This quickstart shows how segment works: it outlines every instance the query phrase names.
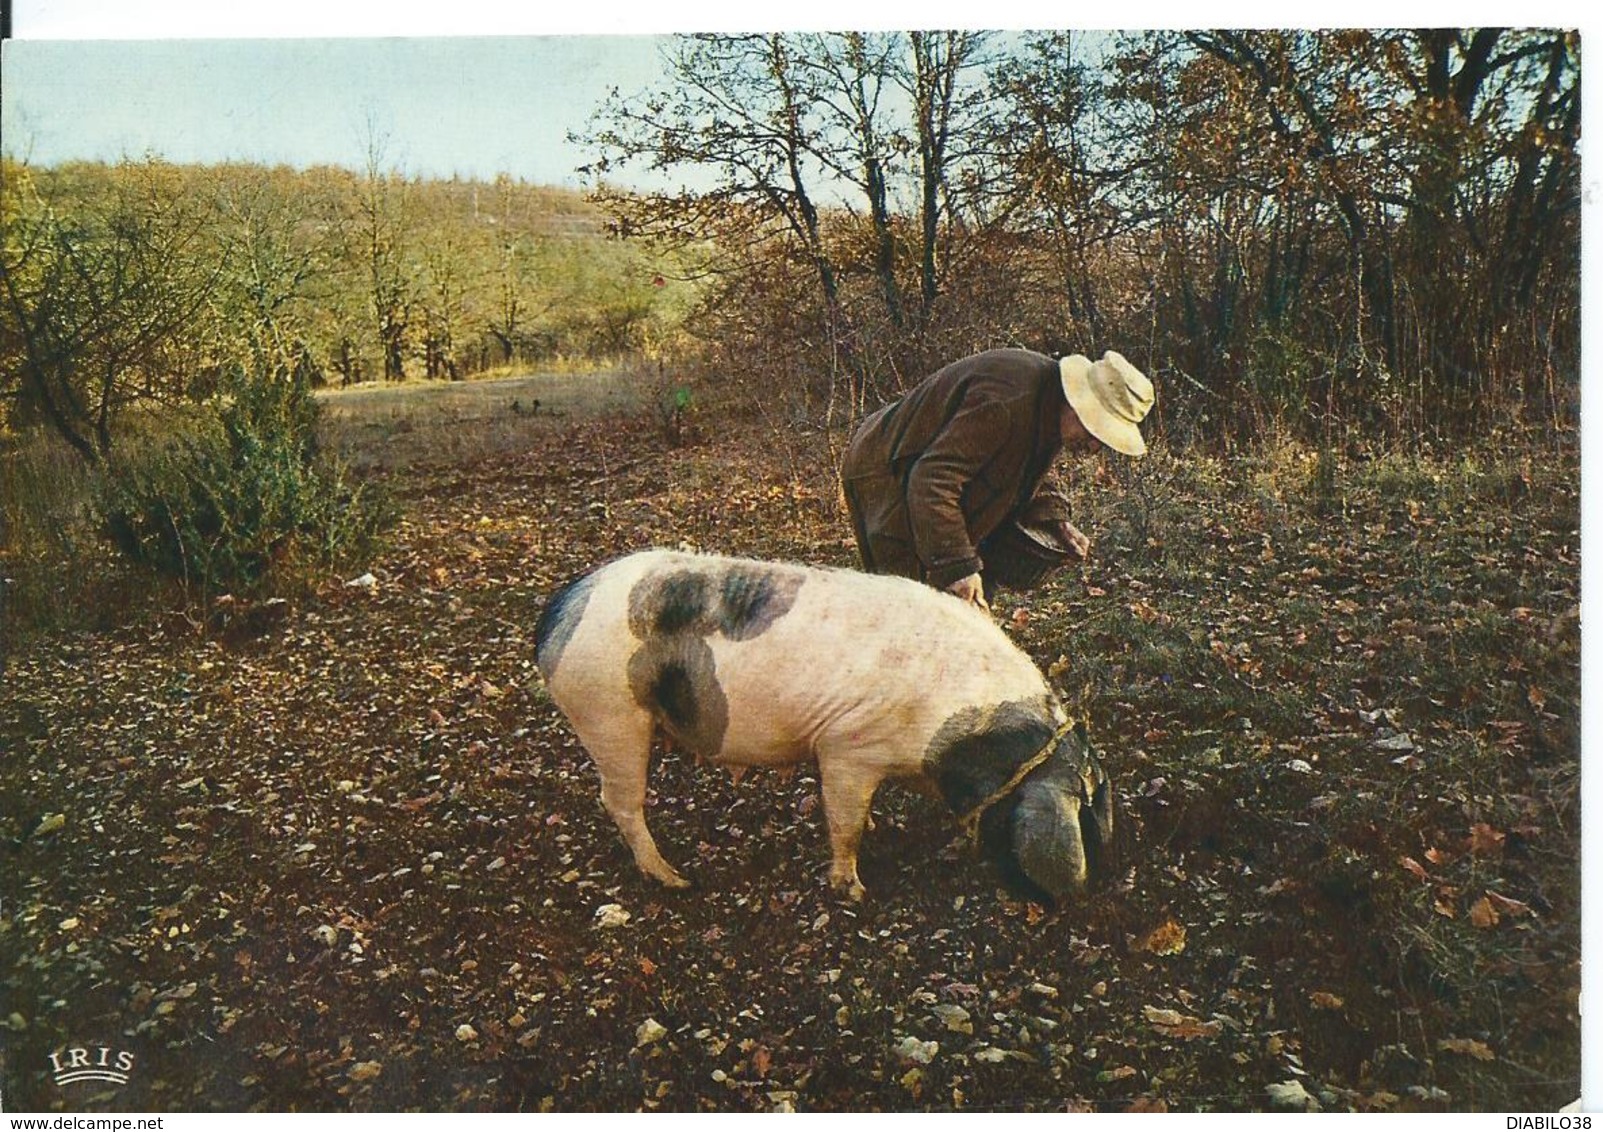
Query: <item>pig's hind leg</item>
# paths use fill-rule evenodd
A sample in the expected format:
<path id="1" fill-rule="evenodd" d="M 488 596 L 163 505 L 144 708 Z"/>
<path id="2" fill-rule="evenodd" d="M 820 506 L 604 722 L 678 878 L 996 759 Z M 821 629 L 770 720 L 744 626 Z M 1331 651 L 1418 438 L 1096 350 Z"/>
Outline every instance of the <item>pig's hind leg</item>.
<path id="1" fill-rule="evenodd" d="M 640 870 L 671 888 L 688 888 L 690 883 L 663 858 L 645 821 L 644 808 L 654 722 L 646 710 L 630 708 L 573 722 L 575 731 L 597 766 L 601 781 L 600 797 L 631 851 Z"/>

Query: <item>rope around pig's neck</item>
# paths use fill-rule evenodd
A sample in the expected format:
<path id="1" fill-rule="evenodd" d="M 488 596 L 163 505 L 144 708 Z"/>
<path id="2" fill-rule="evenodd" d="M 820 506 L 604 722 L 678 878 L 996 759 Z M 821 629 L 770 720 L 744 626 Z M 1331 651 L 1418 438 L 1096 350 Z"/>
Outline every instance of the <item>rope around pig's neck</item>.
<path id="1" fill-rule="evenodd" d="M 972 845 L 978 846 L 980 822 L 987 811 L 1014 791 L 1028 775 L 1048 760 L 1060 741 L 1074 729 L 1075 721 L 1071 718 L 1058 727 L 1044 745 L 1034 755 L 1019 766 L 1004 784 L 959 818 L 960 828 Z"/>

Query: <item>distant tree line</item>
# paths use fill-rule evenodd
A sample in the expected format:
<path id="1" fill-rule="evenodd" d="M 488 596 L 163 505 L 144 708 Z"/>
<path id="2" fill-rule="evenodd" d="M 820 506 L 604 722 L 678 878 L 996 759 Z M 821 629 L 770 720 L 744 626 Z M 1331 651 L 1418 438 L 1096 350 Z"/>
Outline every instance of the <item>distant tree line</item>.
<path id="1" fill-rule="evenodd" d="M 1166 429 L 1258 429 L 1268 417 L 1314 430 L 1338 420 L 1410 430 L 1462 427 L 1512 410 L 1549 424 L 1573 423 L 1579 357 L 1579 35 L 1550 29 L 995 34 L 944 32 L 685 36 L 664 50 L 667 80 L 644 97 L 614 94 L 582 135 L 613 230 L 673 249 L 701 274 L 704 298 L 691 324 L 703 340 L 708 371 L 790 394 L 799 408 L 839 421 L 873 407 L 945 361 L 977 348 L 1010 343 L 1057 351 L 1120 349 L 1159 375 Z M 622 172 L 683 176 L 686 189 L 641 194 L 617 187 Z"/>
<path id="2" fill-rule="evenodd" d="M 38 168 L 6 156 L 0 169 L 0 427 L 47 423 L 91 463 L 110 453 L 122 409 L 136 401 L 202 399 L 242 374 L 292 374 L 311 385 L 411 377 L 458 378 L 500 366 L 607 357 L 692 343 L 700 368 L 732 389 L 833 422 L 853 418 L 962 352 L 1002 344 L 1131 355 L 1161 381 L 1160 428 L 1256 432 L 1268 418 L 1311 429 L 1353 420 L 1413 433 L 1518 414 L 1556 424 L 1574 421 L 1579 354 L 1579 36 L 1549 29 L 997 34 L 942 32 L 685 36 L 669 40 L 657 90 L 607 99 L 581 137 L 593 154 L 594 199 L 514 181 L 425 181 L 389 170 L 376 143 L 363 169 L 174 166 L 157 160 Z M 683 177 L 681 191 L 628 191 L 619 173 Z"/>
<path id="3" fill-rule="evenodd" d="M 675 319 L 669 311 L 683 285 L 669 285 L 641 248 L 606 237 L 601 216 L 575 192 L 539 187 L 504 177 L 491 182 L 423 180 L 384 169 L 376 150 L 363 170 L 174 165 L 157 160 L 37 167 L 6 157 L 0 189 L 4 242 L 0 265 L 0 429 L 35 423 L 50 426 L 91 464 L 111 453 L 124 408 L 139 401 L 196 402 L 246 376 L 291 375 L 311 386 L 418 377 L 456 379 L 492 368 L 616 358 L 653 346 Z"/>

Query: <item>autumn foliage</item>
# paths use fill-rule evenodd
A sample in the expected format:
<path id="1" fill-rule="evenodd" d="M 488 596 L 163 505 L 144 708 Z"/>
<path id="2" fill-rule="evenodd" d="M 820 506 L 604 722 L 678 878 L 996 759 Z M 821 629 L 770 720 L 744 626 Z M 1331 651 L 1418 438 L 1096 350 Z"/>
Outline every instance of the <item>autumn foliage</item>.
<path id="1" fill-rule="evenodd" d="M 819 419 L 852 419 L 954 357 L 999 344 L 1095 354 L 1116 347 L 1158 376 L 1163 389 L 1158 426 L 1180 441 L 1259 433 L 1270 421 L 1318 438 L 1357 433 L 1400 438 L 1518 415 L 1546 424 L 1574 423 L 1578 371 L 1579 39 L 1572 31 L 1487 30 L 1174 32 L 1141 35 L 926 33 L 683 36 L 666 54 L 670 78 L 643 100 L 620 94 L 599 111 L 586 138 L 616 231 L 650 238 L 695 259 L 709 287 L 696 316 L 709 378 L 756 398 L 783 391 Z M 620 169 L 690 174 L 710 187 L 642 194 L 607 185 Z"/>

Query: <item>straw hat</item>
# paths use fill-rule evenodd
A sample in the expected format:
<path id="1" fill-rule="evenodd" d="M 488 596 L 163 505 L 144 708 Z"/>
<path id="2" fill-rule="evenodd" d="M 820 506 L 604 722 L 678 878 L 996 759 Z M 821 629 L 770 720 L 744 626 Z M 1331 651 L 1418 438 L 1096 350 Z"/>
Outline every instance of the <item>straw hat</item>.
<path id="1" fill-rule="evenodd" d="M 1154 389 L 1149 379 L 1119 354 L 1110 350 L 1095 364 L 1083 355 L 1076 354 L 1062 358 L 1060 364 L 1061 381 L 1066 398 L 1088 432 L 1113 449 L 1128 456 L 1139 457 L 1145 453 L 1146 445 L 1137 426 L 1154 404 Z"/>

